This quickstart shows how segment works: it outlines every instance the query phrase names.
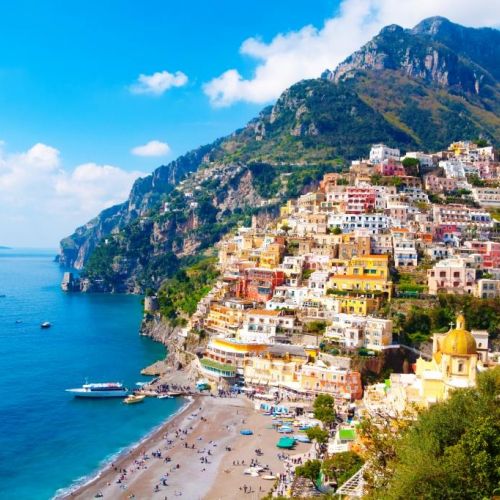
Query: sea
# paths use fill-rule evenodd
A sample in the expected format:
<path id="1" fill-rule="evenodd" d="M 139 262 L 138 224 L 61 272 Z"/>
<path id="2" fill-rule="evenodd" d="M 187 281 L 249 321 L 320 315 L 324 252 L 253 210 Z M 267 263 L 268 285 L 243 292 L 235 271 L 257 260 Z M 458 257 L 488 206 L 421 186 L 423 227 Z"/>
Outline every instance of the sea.
<path id="1" fill-rule="evenodd" d="M 138 335 L 141 318 L 141 297 L 125 295 L 64 293 L 60 288 L 63 271 L 54 260 L 55 250 L 0 250 L 0 499 L 48 499 L 88 480 L 122 451 L 134 445 L 182 407 L 185 400 L 148 398 L 140 405 L 124 405 L 121 399 L 88 400 L 75 398 L 64 389 L 82 386 L 84 382 L 118 381 L 130 388 L 151 378 L 139 375 L 142 368 L 165 356 L 165 347 Z M 48 320 L 53 326 L 48 329 L 40 329 L 40 323 Z"/>

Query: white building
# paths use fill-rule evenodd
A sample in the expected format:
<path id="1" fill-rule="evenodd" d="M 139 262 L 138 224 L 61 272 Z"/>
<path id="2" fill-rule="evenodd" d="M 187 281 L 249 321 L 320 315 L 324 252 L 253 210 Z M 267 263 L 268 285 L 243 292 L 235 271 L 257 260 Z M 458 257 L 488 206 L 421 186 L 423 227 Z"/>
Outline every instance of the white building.
<path id="1" fill-rule="evenodd" d="M 339 227 L 344 232 L 352 232 L 357 229 L 367 229 L 370 234 L 376 234 L 390 227 L 390 219 L 386 215 L 378 214 L 332 214 L 334 213 L 328 215 L 328 226 L 331 228 Z"/>
<path id="2" fill-rule="evenodd" d="M 443 168 L 445 172 L 446 178 L 457 179 L 462 179 L 466 177 L 465 165 L 462 161 L 455 159 L 451 159 L 449 160 L 444 160 L 439 162 L 439 167 Z"/>
<path id="3" fill-rule="evenodd" d="M 305 299 L 308 297 L 308 288 L 304 286 L 279 286 L 275 288 L 272 299 L 266 302 L 265 306 L 267 310 L 290 309 L 297 309 L 302 307 Z"/>
<path id="4" fill-rule="evenodd" d="M 403 160 L 407 158 L 410 158 L 418 160 L 422 169 L 430 169 L 434 167 L 433 159 L 432 155 L 417 151 L 418 152 L 407 152 L 404 157 L 400 159 Z"/>
<path id="5" fill-rule="evenodd" d="M 392 341 L 392 320 L 377 318 L 369 316 L 360 316 L 341 313 L 334 316 L 330 325 L 326 328 L 325 337 L 334 341 L 347 348 L 356 348 L 363 347 L 374 350 L 380 350 L 385 346 L 390 345 Z"/>
<path id="6" fill-rule="evenodd" d="M 268 344 L 279 342 L 289 342 L 291 337 L 295 331 L 295 316 L 286 316 L 283 311 L 273 310 L 256 310 L 249 310 L 244 318 L 242 327 L 237 331 L 237 338 L 244 342 L 252 342 Z"/>
<path id="7" fill-rule="evenodd" d="M 472 189 L 472 195 L 475 201 L 482 206 L 500 207 L 500 188 L 486 187 L 477 187 Z"/>
<path id="8" fill-rule="evenodd" d="M 410 239 L 404 238 L 394 238 L 393 245 L 393 255 L 396 268 L 397 267 L 410 267 L 415 268 L 418 264 L 418 255 L 416 247 L 415 241 Z"/>
<path id="9" fill-rule="evenodd" d="M 427 246 L 425 250 L 426 255 L 430 257 L 431 259 L 436 261 L 449 258 L 451 254 L 450 248 L 446 245 L 438 243 Z"/>
<path id="10" fill-rule="evenodd" d="M 476 286 L 473 293 L 476 297 L 487 299 L 491 299 L 500 297 L 500 280 L 496 279 L 490 279 L 482 278 L 477 281 Z"/>
<path id="11" fill-rule="evenodd" d="M 403 188 L 402 192 L 407 198 L 409 200 L 413 202 L 418 202 L 429 203 L 429 199 L 427 194 L 420 188 L 416 187 L 407 186 Z"/>
<path id="12" fill-rule="evenodd" d="M 385 160 L 389 159 L 398 160 L 399 162 L 400 154 L 400 150 L 396 148 L 390 148 L 383 144 L 378 144 L 371 147 L 369 158 L 371 163 L 376 164 L 381 163 Z"/>
<path id="13" fill-rule="evenodd" d="M 320 297 L 325 295 L 330 273 L 326 271 L 315 271 L 309 276 L 308 284 L 309 294 L 314 297 Z"/>

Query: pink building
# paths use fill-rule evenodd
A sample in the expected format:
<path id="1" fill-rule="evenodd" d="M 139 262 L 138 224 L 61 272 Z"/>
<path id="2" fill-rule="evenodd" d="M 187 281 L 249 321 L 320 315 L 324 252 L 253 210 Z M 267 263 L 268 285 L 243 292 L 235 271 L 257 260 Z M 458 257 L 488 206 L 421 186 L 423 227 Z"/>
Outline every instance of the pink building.
<path id="1" fill-rule="evenodd" d="M 425 189 L 430 192 L 435 194 L 452 191 L 457 188 L 457 180 L 452 178 L 438 177 L 434 175 L 428 175 L 424 177 Z"/>
<path id="2" fill-rule="evenodd" d="M 486 241 L 479 241 L 475 240 L 473 241 L 468 241 L 464 243 L 464 246 L 472 249 L 474 253 L 480 254 L 483 258 L 483 268 L 500 268 L 500 242 Z"/>
<path id="3" fill-rule="evenodd" d="M 347 190 L 347 196 L 345 212 L 349 214 L 358 214 L 371 212 L 375 210 L 376 192 L 373 187 L 349 187 Z"/>
<path id="4" fill-rule="evenodd" d="M 375 165 L 375 171 L 379 174 L 383 176 L 405 176 L 406 172 L 402 164 L 397 161 L 391 160 L 387 160 L 382 163 Z"/>
<path id="5" fill-rule="evenodd" d="M 428 285 L 428 293 L 435 296 L 439 293 L 470 294 L 474 291 L 476 280 L 476 271 L 465 259 L 459 258 L 452 258 L 439 261 L 433 268 L 427 271 Z"/>
<path id="6" fill-rule="evenodd" d="M 461 232 L 456 224 L 441 224 L 435 228 L 435 240 L 438 241 L 447 243 L 452 241 L 460 236 Z"/>

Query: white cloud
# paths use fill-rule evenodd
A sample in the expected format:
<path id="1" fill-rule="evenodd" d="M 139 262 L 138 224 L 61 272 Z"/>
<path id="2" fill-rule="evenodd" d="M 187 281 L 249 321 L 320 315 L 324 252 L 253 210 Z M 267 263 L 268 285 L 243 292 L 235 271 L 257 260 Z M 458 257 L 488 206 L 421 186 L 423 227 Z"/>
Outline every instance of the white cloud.
<path id="1" fill-rule="evenodd" d="M 115 166 L 90 163 L 79 165 L 72 169 L 63 168 L 59 151 L 53 147 L 38 143 L 25 152 L 12 154 L 5 151 L 5 147 L 0 142 L 0 222 L 0 244 L 39 246 L 49 245 L 56 246 L 60 238 L 72 232 L 75 227 L 84 223 L 103 209 L 126 200 L 133 183 L 137 178 L 148 174 L 138 171 L 126 171 Z"/>
<path id="2" fill-rule="evenodd" d="M 170 148 L 167 143 L 156 140 L 152 140 L 147 143 L 141 146 L 134 147 L 131 151 L 134 155 L 138 156 L 151 157 L 165 156 L 170 152 Z"/>
<path id="3" fill-rule="evenodd" d="M 149 94 L 158 96 L 161 95 L 169 89 L 173 87 L 180 87 L 185 85 L 188 81 L 188 77 L 181 71 L 176 71 L 174 74 L 167 71 L 162 71 L 160 72 L 156 72 L 150 75 L 140 74 L 136 83 L 133 84 L 130 88 L 130 92 L 137 94 Z"/>
<path id="4" fill-rule="evenodd" d="M 326 20 L 322 28 L 318 29 L 310 25 L 296 31 L 276 35 L 268 44 L 256 38 L 250 38 L 244 41 L 240 48 L 240 54 L 254 59 L 257 65 L 252 77 L 247 79 L 242 76 L 237 69 L 229 69 L 204 85 L 204 91 L 213 106 L 227 106 L 239 101 L 244 101 L 262 104 L 276 99 L 285 88 L 302 79 L 318 77 L 325 69 L 332 69 L 347 56 L 369 40 L 384 26 L 395 23 L 407 27 L 412 27 L 424 18 L 438 15 L 448 17 L 451 21 L 470 26 L 500 26 L 500 3 L 488 0 L 408 0 L 342 0 L 338 15 Z"/>

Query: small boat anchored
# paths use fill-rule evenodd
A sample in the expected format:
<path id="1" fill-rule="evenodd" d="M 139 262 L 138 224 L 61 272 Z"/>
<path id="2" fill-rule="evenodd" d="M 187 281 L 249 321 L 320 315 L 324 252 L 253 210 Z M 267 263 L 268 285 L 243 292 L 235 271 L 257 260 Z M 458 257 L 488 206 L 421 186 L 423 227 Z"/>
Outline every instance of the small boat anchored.
<path id="1" fill-rule="evenodd" d="M 66 389 L 66 392 L 73 393 L 75 397 L 97 398 L 126 397 L 128 394 L 128 389 L 118 382 L 113 382 L 109 383 L 86 383 L 80 388 Z"/>
<path id="2" fill-rule="evenodd" d="M 172 398 L 174 397 L 169 394 L 161 394 L 156 397 L 159 399 L 174 399 Z"/>
<path id="3" fill-rule="evenodd" d="M 43 329 L 47 329 L 51 327 L 52 326 L 50 322 L 46 321 L 40 324 L 40 327 Z"/>
<path id="4" fill-rule="evenodd" d="M 126 404 L 134 404 L 142 402 L 145 398 L 147 396 L 143 395 L 138 395 L 132 394 L 134 395 L 130 395 L 126 398 L 125 398 L 123 402 Z"/>

